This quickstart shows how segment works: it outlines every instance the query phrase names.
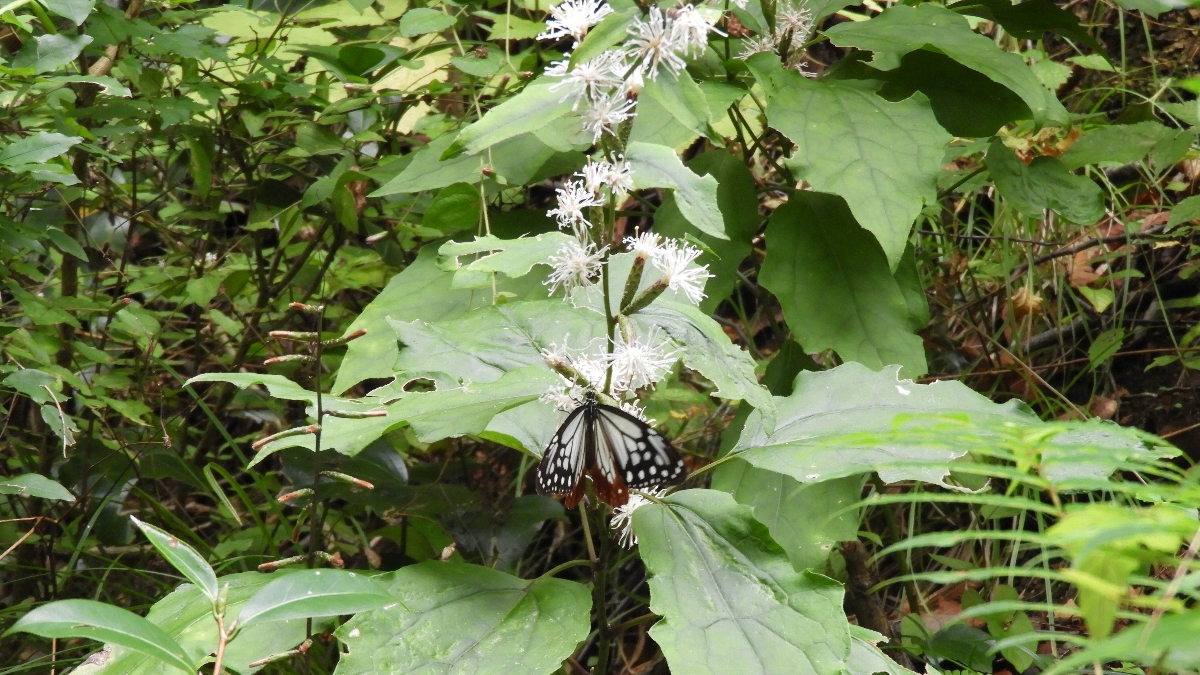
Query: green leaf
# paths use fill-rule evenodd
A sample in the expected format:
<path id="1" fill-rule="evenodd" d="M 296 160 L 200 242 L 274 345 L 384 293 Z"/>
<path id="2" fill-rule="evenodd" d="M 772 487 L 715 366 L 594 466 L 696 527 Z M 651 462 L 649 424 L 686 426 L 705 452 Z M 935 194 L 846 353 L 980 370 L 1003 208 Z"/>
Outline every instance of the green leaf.
<path id="1" fill-rule="evenodd" d="M 212 188 L 212 172 L 214 160 L 215 144 L 211 136 L 187 135 L 186 140 L 189 151 L 189 165 L 196 195 L 202 200 L 207 198 Z M 207 303 L 197 303 L 204 307 Z M 299 143 L 299 131 L 297 135 Z"/>
<path id="2" fill-rule="evenodd" d="M 325 126 L 311 122 L 305 121 L 295 126 L 295 144 L 291 151 L 303 156 L 327 155 L 341 153 L 344 149 L 343 140 Z"/>
<path id="3" fill-rule="evenodd" d="M 212 568 L 202 556 L 192 548 L 163 530 L 131 516 L 133 522 L 161 555 L 190 581 L 202 590 L 209 599 L 215 602 L 218 596 L 217 578 Z"/>
<path id="4" fill-rule="evenodd" d="M 489 29 L 487 40 L 493 41 L 524 40 L 536 38 L 546 27 L 544 22 L 527 20 L 512 14 L 492 14 L 493 24 Z M 476 12 L 476 16 L 483 16 L 486 12 Z"/>
<path id="5" fill-rule="evenodd" d="M 972 31 L 965 17 L 938 5 L 926 3 L 916 7 L 902 5 L 892 6 L 871 21 L 841 23 L 827 30 L 826 34 L 834 44 L 840 47 L 854 47 L 874 52 L 873 66 L 881 70 L 890 70 L 899 66 L 901 57 L 910 52 L 929 46 L 1011 90 L 1025 102 L 1039 123 L 1050 122 L 1065 126 L 1068 122 L 1067 112 L 1050 91 L 1046 91 L 1019 55 L 1000 50 L 993 40 Z"/>
<path id="6" fill-rule="evenodd" d="M 774 402 L 768 391 L 758 383 L 753 358 L 739 346 L 731 342 L 721 325 L 697 307 L 667 300 L 660 300 L 635 314 L 632 318 L 634 324 L 648 330 L 650 326 L 659 326 L 671 338 L 684 365 L 702 375 L 715 385 L 714 395 L 730 400 L 745 401 L 759 410 L 769 419 L 774 412 Z"/>
<path id="7" fill-rule="evenodd" d="M 747 61 L 767 93 L 767 121 L 799 146 L 787 164 L 799 178 L 807 180 L 815 190 L 837 194 L 845 199 L 856 220 L 878 239 L 893 269 L 903 254 L 910 230 L 924 203 L 932 203 L 936 197 L 935 180 L 942 167 L 944 147 L 952 138 L 937 123 L 925 95 L 917 94 L 897 103 L 880 98 L 869 83 L 846 80 L 810 80 L 797 72 L 782 69 L 777 58 L 762 54 Z"/>
<path id="8" fill-rule="evenodd" d="M 884 653 L 875 643 L 886 640 L 884 636 L 852 624 L 850 628 L 852 640 L 851 652 L 846 663 L 848 675 L 915 675 L 912 671 L 899 665 Z"/>
<path id="9" fill-rule="evenodd" d="M 562 232 L 547 232 L 531 237 L 503 240 L 491 235 L 476 238 L 471 242 L 448 242 L 438 249 L 439 257 L 438 264 L 442 269 L 456 273 L 450 288 L 491 287 L 492 281 L 490 273 L 497 272 L 514 279 L 530 273 L 534 265 L 550 265 L 549 258 L 557 253 L 562 246 L 574 238 Z M 459 257 L 487 253 L 465 264 L 460 263 Z"/>
<path id="10" fill-rule="evenodd" d="M 986 158 L 986 165 L 1000 195 L 1009 201 L 1023 215 L 1033 218 L 1043 218 L 1045 209 L 1051 209 L 1070 221 L 1086 225 L 1094 224 L 1104 213 L 1104 195 L 1099 186 L 1085 176 L 1074 175 L 1058 158 L 1046 156 L 1036 157 L 1029 166 L 1020 161 L 998 138 L 989 147 Z"/>
<path id="11" fill-rule="evenodd" d="M 390 377 L 399 351 L 395 332 L 388 322 L 388 318 L 401 322 L 421 320 L 431 322 L 461 316 L 471 310 L 492 305 L 493 300 L 492 289 L 451 289 L 453 274 L 441 270 L 436 264 L 437 250 L 435 246 L 424 246 L 418 254 L 417 259 L 401 272 L 393 277 L 382 291 L 347 328 L 347 333 L 363 329 L 368 331 L 366 335 L 349 343 L 333 386 L 333 392 L 342 392 L 366 378 Z M 498 281 L 497 291 L 514 292 L 522 298 L 533 292 L 545 298 L 545 288 L 537 278 L 525 277 L 517 281 Z"/>
<path id="12" fill-rule="evenodd" d="M 157 625 L 122 608 L 95 601 L 75 599 L 52 602 L 38 607 L 21 617 L 6 633 L 26 632 L 48 638 L 83 638 L 108 642 L 151 656 L 170 666 L 188 673 L 195 673 L 193 661 L 176 642 Z"/>
<path id="13" fill-rule="evenodd" d="M 680 213 L 700 231 L 719 239 L 729 239 L 724 230 L 724 223 L 717 199 L 717 180 L 711 176 L 699 177 L 685 166 L 672 148 L 651 143 L 633 142 L 627 147 L 626 158 L 632 166 L 634 184 L 639 188 L 672 188 Z"/>
<path id="14" fill-rule="evenodd" d="M 656 503 L 647 504 L 634 511 L 633 524 L 643 561 L 650 573 L 651 611 L 664 616 L 649 632 L 662 649 L 673 672 L 732 675 L 801 673 L 840 674 L 850 651 L 849 625 L 842 607 L 842 586 L 835 581 L 811 572 L 795 572 L 783 551 L 770 538 L 764 526 L 753 519 L 750 508 L 738 504 L 727 494 L 711 490 L 686 490 Z"/>
<path id="15" fill-rule="evenodd" d="M 698 135 L 715 136 L 709 126 L 709 108 L 703 92 L 686 71 L 682 71 L 677 78 L 669 75 L 649 80 L 639 96 L 648 96 L 654 99 L 684 127 Z"/>
<path id="16" fill-rule="evenodd" d="M 88 261 L 87 254 L 75 239 L 56 227 L 48 227 L 45 233 L 48 239 L 61 251 L 73 256 L 82 261 Z"/>
<path id="17" fill-rule="evenodd" d="M 205 382 L 220 382 L 233 384 L 243 389 L 256 385 L 264 385 L 272 397 L 287 400 L 305 401 L 315 405 L 317 394 L 302 387 L 291 380 L 281 375 L 253 373 L 206 373 L 191 378 L 185 382 L 184 386 Z"/>
<path id="18" fill-rule="evenodd" d="M 378 197 L 404 193 L 412 193 L 440 188 L 456 183 L 478 184 L 484 177 L 483 170 L 489 166 L 493 169 L 496 177 L 512 184 L 524 184 L 557 152 L 538 138 L 536 134 L 528 133 L 509 138 L 492 147 L 491 152 L 478 155 L 455 155 L 447 152 L 456 141 L 451 135 L 441 136 L 419 151 L 405 169 L 369 196 Z M 445 154 L 454 155 L 449 159 L 440 159 Z"/>
<path id="19" fill-rule="evenodd" d="M 74 434 L 80 431 L 73 418 L 63 412 L 57 405 L 41 405 L 40 414 L 43 420 L 54 434 L 63 440 L 64 445 L 75 445 Z"/>
<path id="20" fill-rule="evenodd" d="M 55 400 L 52 391 L 59 389 L 58 379 L 54 376 L 41 370 L 29 368 L 23 368 L 6 376 L 3 380 L 3 384 L 14 389 L 28 397 L 38 404 L 45 404 Z"/>
<path id="21" fill-rule="evenodd" d="M 1132 11 L 1140 11 L 1156 19 L 1160 14 L 1182 8 L 1191 7 L 1196 5 L 1195 0 L 1117 0 L 1116 4 L 1121 8 Z"/>
<path id="22" fill-rule="evenodd" d="M 997 405 L 959 382 L 941 381 L 925 385 L 897 379 L 895 367 L 876 373 L 857 363 L 847 363 L 825 372 L 799 372 L 791 396 L 774 398 L 778 408 L 771 428 L 763 424 L 759 411 L 750 413 L 742 433 L 731 453 L 759 468 L 785 474 L 804 484 L 875 471 L 884 482 L 915 480 L 944 485 L 953 461 L 973 450 L 1023 452 L 1040 457 L 1040 473 L 1067 491 L 1076 479 L 1082 484 L 1108 478 L 1114 471 L 1132 461 L 1175 454 L 1172 449 L 1146 448 L 1152 437 L 1111 424 L 1042 422 L 1019 400 Z"/>
<path id="23" fill-rule="evenodd" d="M 448 234 L 476 227 L 479 223 L 481 212 L 481 199 L 478 187 L 465 183 L 455 183 L 440 190 L 421 218 L 421 226 L 442 231 Z"/>
<path id="24" fill-rule="evenodd" d="M 1152 664 L 1161 672 L 1185 672 L 1200 662 L 1200 643 L 1195 639 L 1200 633 L 1200 609 L 1193 608 L 1182 612 L 1164 614 L 1153 628 L 1142 622 L 1134 623 L 1110 638 L 1095 642 L 1058 660 L 1050 667 L 1043 671 L 1046 675 L 1061 675 L 1088 667 L 1093 663 L 1124 662 Z"/>
<path id="25" fill-rule="evenodd" d="M 380 607 L 392 601 L 391 595 L 379 584 L 370 578 L 354 572 L 334 569 L 300 571 L 277 578 L 253 595 L 242 607 L 237 616 L 237 625 L 245 628 L 260 623 L 354 614 Z"/>
<path id="26" fill-rule="evenodd" d="M 53 71 L 74 61 L 85 47 L 94 40 L 90 35 L 69 36 L 64 34 L 46 34 L 38 36 L 33 40 L 27 42 L 12 60 L 12 66 L 16 68 L 30 68 L 36 73 L 43 73 Z"/>
<path id="27" fill-rule="evenodd" d="M 728 239 L 718 239 L 699 230 L 683 217 L 673 195 L 668 196 L 654 214 L 654 231 L 664 236 L 682 239 L 690 235 L 700 240 L 707 248 L 696 261 L 699 265 L 706 265 L 713 276 L 705 285 L 706 298 L 699 304 L 702 311 L 711 315 L 732 292 L 739 280 L 738 271 L 742 263 L 752 250 L 751 241 L 757 233 L 762 219 L 758 211 L 758 198 L 754 178 L 741 159 L 724 150 L 714 150 L 700 155 L 687 163 L 688 168 L 700 176 L 711 175 L 718 180 L 717 198 Z"/>
<path id="28" fill-rule="evenodd" d="M 1060 158 L 1067 169 L 1076 169 L 1089 164 L 1125 164 L 1137 162 L 1148 156 L 1155 160 L 1156 168 L 1163 169 L 1177 162 L 1197 138 L 1196 130 L 1173 129 L 1156 122 L 1148 121 L 1134 124 L 1106 126 L 1086 133 L 1063 152 Z"/>
<path id="29" fill-rule="evenodd" d="M 448 28 L 456 23 L 456 18 L 442 11 L 430 8 L 414 8 L 405 13 L 401 18 L 399 24 L 399 30 L 403 37 L 410 38 L 429 33 L 439 32 Z"/>
<path id="30" fill-rule="evenodd" d="M 11 167 L 27 164 L 45 163 L 52 159 L 64 154 L 73 146 L 83 141 L 83 137 L 73 136 L 68 136 L 58 133 L 40 132 L 9 144 L 0 151 L 0 164 Z"/>
<path id="31" fill-rule="evenodd" d="M 803 484 L 788 476 L 756 468 L 745 462 L 736 461 L 714 473 L 711 489 L 728 492 L 740 503 L 754 508 L 754 518 L 768 527 L 772 539 L 782 547 L 797 570 L 812 569 L 819 572 L 823 570 L 834 543 L 858 539 L 860 515 L 857 511 L 844 509 L 860 501 L 866 475 L 853 476 L 817 483 Z"/>
<path id="32" fill-rule="evenodd" d="M 1103 47 L 1081 26 L 1078 18 L 1070 12 L 1055 5 L 1048 0 L 1029 0 L 1015 5 L 1005 0 L 962 0 L 947 7 L 959 13 L 982 18 L 1001 24 L 1007 31 L 1016 37 L 1029 40 L 1040 40 L 1047 31 L 1056 33 L 1086 45 L 1097 53 L 1096 58 L 1107 65 Z"/>
<path id="33" fill-rule="evenodd" d="M 566 92 L 560 90 L 550 91 L 556 81 L 548 78 L 541 78 L 529 84 L 519 93 L 491 109 L 476 122 L 463 129 L 450 149 L 451 157 L 460 150 L 472 155 L 497 144 L 525 133 L 538 131 L 554 120 L 564 116 L 572 110 L 572 102 Z M 447 148 L 443 147 L 441 152 L 447 152 Z"/>
<path id="34" fill-rule="evenodd" d="M 57 482 L 38 474 L 27 473 L 13 477 L 0 478 L 0 494 L 14 494 L 18 496 L 27 496 L 75 502 L 75 498 L 67 489 Z"/>
<path id="35" fill-rule="evenodd" d="M 1168 220 L 1166 229 L 1169 230 L 1185 223 L 1200 220 L 1200 195 L 1194 195 L 1181 201 L 1172 208 Z"/>
<path id="36" fill-rule="evenodd" d="M 958 622 L 938 631 L 930 639 L 928 645 L 929 652 L 936 656 L 950 660 L 966 668 L 978 671 L 991 670 L 994 659 L 991 651 L 995 644 L 988 634 L 980 630 Z"/>
<path id="37" fill-rule="evenodd" d="M 170 635 L 185 651 L 194 663 L 213 653 L 218 644 L 216 623 L 212 618 L 213 603 L 200 589 L 191 584 L 183 584 L 150 607 L 146 619 Z M 306 618 L 257 624 L 240 630 L 226 648 L 225 662 L 229 669 L 239 673 L 253 672 L 248 664 L 263 658 L 298 646 L 306 637 Z M 227 589 L 227 622 L 238 613 L 247 600 L 262 588 L 280 578 L 301 571 L 284 569 L 269 575 L 254 571 L 219 577 L 221 586 Z M 163 669 L 157 660 L 118 645 L 113 648 L 106 663 L 91 675 L 161 675 Z M 325 630 L 320 621 L 314 621 L 314 631 Z"/>
<path id="38" fill-rule="evenodd" d="M 70 19 L 74 24 L 79 25 L 83 23 L 91 13 L 95 0 L 39 0 L 49 11 L 57 15 Z"/>
<path id="39" fill-rule="evenodd" d="M 382 663 L 388 672 L 416 673 L 421 672 L 470 673 L 476 675 L 549 674 L 558 670 L 589 632 L 591 600 L 589 589 L 575 582 L 545 577 L 529 581 L 487 568 L 452 562 L 429 561 L 401 569 L 379 578 L 394 597 L 393 605 L 357 615 L 337 630 L 335 635 L 349 650 L 340 657 L 337 675 L 364 675 L 378 673 Z"/>
<path id="40" fill-rule="evenodd" d="M 843 201 L 835 196 L 803 191 L 794 193 L 788 203 L 775 211 L 766 232 L 767 254 L 759 277 L 760 283 L 778 298 L 789 327 L 810 354 L 832 348 L 845 360 L 861 362 L 873 371 L 890 364 L 901 364 L 907 377 L 922 375 L 927 370 L 922 339 L 911 332 L 909 306 L 875 238 L 858 226 Z"/>
<path id="41" fill-rule="evenodd" d="M 114 78 L 106 76 L 72 75 L 62 75 L 62 76 L 47 77 L 47 81 L 59 83 L 87 83 L 94 84 L 101 87 L 101 94 L 108 96 L 112 96 L 128 98 L 132 96 L 131 90 Z"/>
<path id="42" fill-rule="evenodd" d="M 1091 369 L 1096 369 L 1108 361 L 1121 347 L 1128 334 L 1123 328 L 1116 327 L 1102 333 L 1094 339 L 1088 350 L 1089 364 Z"/>

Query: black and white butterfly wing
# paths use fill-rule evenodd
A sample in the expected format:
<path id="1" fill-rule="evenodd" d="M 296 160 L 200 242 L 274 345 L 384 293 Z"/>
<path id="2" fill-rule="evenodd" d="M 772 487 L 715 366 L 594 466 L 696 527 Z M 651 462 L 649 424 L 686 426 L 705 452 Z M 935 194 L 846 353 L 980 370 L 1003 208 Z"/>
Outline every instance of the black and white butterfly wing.
<path id="1" fill-rule="evenodd" d="M 597 403 L 596 428 L 597 445 L 596 462 L 599 469 L 612 483 L 620 482 L 630 489 L 649 489 L 682 483 L 686 476 L 686 469 L 681 457 L 672 445 L 649 425 L 621 409 Z"/>
<path id="2" fill-rule="evenodd" d="M 586 461 L 585 442 L 589 433 L 588 424 L 587 406 L 581 406 L 571 413 L 557 431 L 548 444 L 539 463 L 537 473 L 537 490 L 540 495 L 557 495 L 572 494 L 581 486 Z"/>

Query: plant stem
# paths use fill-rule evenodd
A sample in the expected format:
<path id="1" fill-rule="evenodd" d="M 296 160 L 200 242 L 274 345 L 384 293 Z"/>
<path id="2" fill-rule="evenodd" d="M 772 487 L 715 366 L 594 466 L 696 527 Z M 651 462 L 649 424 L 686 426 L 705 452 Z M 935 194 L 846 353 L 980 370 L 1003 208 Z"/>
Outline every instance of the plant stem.
<path id="1" fill-rule="evenodd" d="M 593 567 L 593 604 L 596 614 L 597 636 L 597 660 L 591 675 L 607 675 L 609 660 L 612 649 L 612 632 L 608 624 L 608 610 L 606 602 L 607 590 L 607 578 L 610 567 L 613 561 L 613 550 L 611 536 L 600 536 L 600 543 L 601 547 L 600 558 Z M 596 514 L 602 525 L 603 517 L 601 513 L 601 507 L 597 505 Z"/>

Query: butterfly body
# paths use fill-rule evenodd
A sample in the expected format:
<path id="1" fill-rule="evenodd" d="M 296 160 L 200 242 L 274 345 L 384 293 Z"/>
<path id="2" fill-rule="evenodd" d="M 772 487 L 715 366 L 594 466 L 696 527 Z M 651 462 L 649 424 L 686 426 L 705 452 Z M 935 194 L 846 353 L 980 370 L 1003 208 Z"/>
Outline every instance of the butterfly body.
<path id="1" fill-rule="evenodd" d="M 621 409 L 598 403 L 594 392 L 587 391 L 583 404 L 569 415 L 552 438 L 545 450 L 537 471 L 537 489 L 540 494 L 566 496 L 565 505 L 573 509 L 583 496 L 585 487 L 584 475 L 590 477 L 599 499 L 616 507 L 627 503 L 629 489 L 644 489 L 679 484 L 686 476 L 686 470 L 678 453 L 665 438 L 644 422 Z"/>

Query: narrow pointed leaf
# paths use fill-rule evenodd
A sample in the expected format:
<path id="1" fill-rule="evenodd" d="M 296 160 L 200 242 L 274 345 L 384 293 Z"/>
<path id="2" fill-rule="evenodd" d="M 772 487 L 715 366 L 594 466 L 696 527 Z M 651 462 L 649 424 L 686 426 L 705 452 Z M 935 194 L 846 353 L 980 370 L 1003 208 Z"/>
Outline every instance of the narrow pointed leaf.
<path id="1" fill-rule="evenodd" d="M 391 601 L 391 596 L 378 584 L 369 578 L 353 572 L 328 569 L 292 573 L 271 582 L 246 602 L 238 616 L 237 625 L 242 628 L 260 623 L 303 618 L 348 615 L 383 606 Z"/>
<path id="2" fill-rule="evenodd" d="M 212 568 L 200 554 L 188 545 L 163 530 L 131 516 L 133 522 L 167 561 L 198 587 L 212 600 L 216 600 L 218 593 L 217 578 Z"/>

